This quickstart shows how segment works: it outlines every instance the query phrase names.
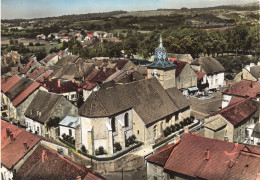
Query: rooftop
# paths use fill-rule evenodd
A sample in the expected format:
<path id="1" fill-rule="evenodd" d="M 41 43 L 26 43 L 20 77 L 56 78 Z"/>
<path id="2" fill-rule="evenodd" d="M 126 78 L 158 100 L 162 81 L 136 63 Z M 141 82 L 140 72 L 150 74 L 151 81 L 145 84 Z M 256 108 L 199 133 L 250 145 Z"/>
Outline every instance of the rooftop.
<path id="1" fill-rule="evenodd" d="M 1 162 L 6 168 L 11 169 L 38 143 L 41 139 L 41 138 L 13 125 L 1 120 Z M 10 133 L 13 135 L 13 140 L 11 140 Z M 24 143 L 26 143 L 27 146 L 26 150 Z M 9 133 L 6 132 L 9 131 Z"/>
<path id="2" fill-rule="evenodd" d="M 174 146 L 171 151 L 167 151 L 167 149 L 171 149 L 171 145 L 164 148 L 162 150 L 147 158 L 148 162 L 164 167 L 166 171 L 175 173 L 183 175 L 187 178 L 208 179 L 240 179 L 246 177 L 246 179 L 256 179 L 260 170 L 260 166 L 256 165 L 260 163 L 260 148 L 252 146 L 232 143 L 204 137 L 193 134 L 185 133 L 179 142 L 179 143 Z M 165 153 L 163 157 L 160 155 L 163 151 Z M 165 159 L 168 155 L 167 161 L 165 163 Z"/>
<path id="3" fill-rule="evenodd" d="M 5 93 L 9 90 L 17 83 L 20 81 L 20 77 L 16 75 L 13 76 L 9 78 L 5 78 L 1 80 L 1 89 L 3 93 Z"/>
<path id="4" fill-rule="evenodd" d="M 78 120 L 78 117 L 66 116 L 59 124 L 59 125 L 69 127 L 75 128 L 75 125 Z"/>
<path id="5" fill-rule="evenodd" d="M 223 66 L 215 59 L 211 57 L 201 57 L 199 58 L 195 58 L 197 59 L 193 60 L 191 64 L 194 65 L 199 65 L 201 66 L 203 71 L 207 74 L 213 74 L 221 72 L 224 72 L 225 70 Z"/>
<path id="6" fill-rule="evenodd" d="M 59 94 L 59 93 L 76 92 L 78 88 L 78 85 L 75 83 L 74 82 L 60 79 L 51 79 L 53 80 L 45 81 L 43 82 L 43 86 L 47 88 L 50 91 L 48 92 L 53 92 Z"/>

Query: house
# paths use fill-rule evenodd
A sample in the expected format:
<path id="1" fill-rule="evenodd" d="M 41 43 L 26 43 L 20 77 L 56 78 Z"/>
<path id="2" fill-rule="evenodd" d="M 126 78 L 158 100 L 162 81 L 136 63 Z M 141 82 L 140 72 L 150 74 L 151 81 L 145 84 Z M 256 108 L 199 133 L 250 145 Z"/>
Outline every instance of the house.
<path id="1" fill-rule="evenodd" d="M 235 82 L 238 82 L 244 79 L 244 80 L 259 81 L 260 81 L 260 62 L 258 62 L 257 65 L 253 63 L 250 63 L 250 65 L 246 65 L 245 68 L 242 69 L 242 72 L 238 73 L 234 79 Z"/>
<path id="2" fill-rule="evenodd" d="M 255 145 L 256 145 L 260 146 L 260 122 L 259 122 L 256 124 L 255 125 L 250 139 L 250 141 L 251 139 L 250 144 Z"/>
<path id="3" fill-rule="evenodd" d="M 21 73 L 27 76 L 27 75 L 33 71 L 33 70 L 41 65 L 36 59 L 36 57 L 31 57 L 30 56 L 29 61 L 26 65 L 21 71 Z"/>
<path id="4" fill-rule="evenodd" d="M 23 162 L 24 161 L 29 157 L 31 153 L 35 148 L 41 139 L 40 137 L 33 135 L 18 127 L 1 120 L 1 179 L 13 179 L 17 171 L 21 166 Z"/>
<path id="5" fill-rule="evenodd" d="M 93 40 L 94 36 L 93 34 L 87 34 L 87 35 L 84 40 L 89 40 L 87 41 Z"/>
<path id="6" fill-rule="evenodd" d="M 175 73 L 176 65 L 174 64 L 170 61 L 168 59 L 167 53 L 165 49 L 162 44 L 162 39 L 160 36 L 160 41 L 159 48 L 158 46 L 155 50 L 154 61 L 146 66 L 147 68 L 147 72 L 148 78 L 156 77 L 165 89 L 169 88 L 176 87 L 175 78 Z"/>
<path id="7" fill-rule="evenodd" d="M 64 37 L 60 37 L 60 42 L 65 42 L 63 41 L 67 42 L 71 39 L 70 38 L 69 36 L 62 36 Z"/>
<path id="8" fill-rule="evenodd" d="M 187 64 L 191 64 L 193 61 L 193 59 L 191 55 L 189 54 L 179 54 L 169 53 L 168 56 L 169 56 L 169 60 L 173 62 L 177 60 L 179 61 L 183 61 L 189 63 Z"/>
<path id="9" fill-rule="evenodd" d="M 57 40 L 58 38 L 59 40 L 59 34 L 57 33 L 50 33 L 48 36 L 48 38 L 53 38 Z"/>
<path id="10" fill-rule="evenodd" d="M 190 116 L 190 103 L 181 93 L 178 89 L 174 88 L 166 91 L 155 77 L 150 79 L 137 81 L 120 85 L 114 87 L 102 88 L 97 91 L 94 91 L 86 100 L 79 110 L 79 117 L 81 137 L 75 141 L 80 141 L 81 146 L 85 146 L 89 154 L 95 154 L 95 150 L 102 146 L 107 151 L 108 155 L 113 155 L 113 144 L 119 143 L 123 149 L 126 147 L 126 139 L 127 139 L 135 134 L 137 140 L 143 142 L 146 146 L 155 142 L 155 141 L 163 136 L 163 131 L 166 127 L 181 121 L 185 118 Z"/>
<path id="11" fill-rule="evenodd" d="M 93 37 L 94 36 L 98 38 L 104 38 L 104 37 L 107 33 L 108 32 L 100 31 L 96 31 L 93 33 Z"/>
<path id="12" fill-rule="evenodd" d="M 77 91 L 78 89 L 78 85 L 75 83 L 71 81 L 69 81 L 65 79 L 53 79 L 51 80 L 50 80 L 42 82 L 43 86 L 44 87 L 50 92 L 62 95 L 67 99 L 73 103 L 76 103 L 78 99 L 78 95 Z"/>
<path id="13" fill-rule="evenodd" d="M 42 66 L 38 66 L 40 67 L 35 68 L 31 73 L 27 75 L 27 78 L 34 80 L 35 80 L 41 77 L 42 76 L 43 76 L 48 72 L 46 71 L 50 71 L 48 67 Z"/>
<path id="14" fill-rule="evenodd" d="M 42 145 L 39 145 L 33 152 L 30 156 L 19 169 L 16 173 L 13 180 L 28 179 L 32 180 L 37 179 L 88 179 L 103 180 L 104 178 L 95 174 L 92 173 L 87 170 L 86 167 L 82 166 L 59 154 L 55 151 L 49 148 Z"/>
<path id="15" fill-rule="evenodd" d="M 223 92 L 221 93 L 223 94 L 222 99 L 222 108 L 224 108 L 230 104 L 231 102 L 235 102 L 239 100 L 244 99 L 248 97 L 250 97 L 254 99 L 259 100 L 260 96 L 260 82 L 253 81 L 247 80 L 241 80 L 241 81 L 233 85 Z"/>
<path id="16" fill-rule="evenodd" d="M 260 148 L 253 146 L 217 140 L 204 137 L 193 134 L 185 133 L 180 140 L 175 142 L 175 143 L 165 147 L 154 154 L 147 157 L 147 174 L 148 180 L 157 179 L 221 179 L 227 180 L 245 179 L 252 180 L 259 179 L 260 163 Z"/>
<path id="17" fill-rule="evenodd" d="M 38 35 L 36 36 L 36 40 L 45 40 L 46 38 L 47 37 L 43 34 Z"/>
<path id="18" fill-rule="evenodd" d="M 14 75 L 20 74 L 20 71 L 23 67 L 22 62 L 24 58 L 19 54 L 15 51 L 10 51 L 12 52 L 9 52 L 5 55 L 1 57 L 1 73 L 2 77 L 6 77 Z"/>
<path id="19" fill-rule="evenodd" d="M 192 61 L 191 65 L 193 69 L 197 72 L 202 72 L 206 74 L 202 77 L 201 85 L 203 85 L 207 84 L 207 87 L 204 89 L 212 90 L 217 89 L 223 86 L 224 86 L 224 72 L 225 70 L 223 66 L 215 59 L 211 57 L 199 57 L 201 58 L 196 58 L 196 59 Z"/>
<path id="20" fill-rule="evenodd" d="M 59 58 L 58 54 L 57 53 L 51 54 L 46 57 L 39 62 L 46 66 L 52 66 L 58 62 Z"/>
<path id="21" fill-rule="evenodd" d="M 62 138 L 63 134 L 68 135 L 74 138 L 75 140 L 75 130 L 76 124 L 78 120 L 78 117 L 66 116 L 59 124 L 60 138 Z"/>
<path id="22" fill-rule="evenodd" d="M 63 119 L 68 115 L 76 116 L 78 112 L 76 107 L 64 97 L 62 95 L 58 95 L 56 94 L 43 91 L 40 90 L 35 96 L 26 110 L 24 114 L 25 118 L 26 126 L 26 130 L 44 137 L 48 138 L 57 139 L 58 137 L 58 128 L 59 122 Z"/>
<path id="23" fill-rule="evenodd" d="M 259 117 L 258 104 L 250 98 L 247 98 L 234 103 L 212 114 L 204 119 L 204 128 L 197 133 L 210 138 L 214 138 L 231 142 L 237 142 L 241 143 L 245 142 L 245 140 L 249 138 L 248 127 L 259 122 Z"/>
<path id="24" fill-rule="evenodd" d="M 40 88 L 40 84 L 37 82 L 30 79 L 24 78 L 21 79 L 16 76 L 8 79 L 4 82 L 1 83 L 2 93 L 1 91 L 2 100 L 1 104 L 3 108 L 2 111 L 2 116 L 9 121 L 10 121 L 19 125 L 25 126 L 25 124 L 24 113 L 27 108 L 37 92 Z M 7 85 L 7 87 L 3 86 Z"/>
<path id="25" fill-rule="evenodd" d="M 176 87 L 182 91 L 184 95 L 189 95 L 187 94 L 193 93 L 198 90 L 197 85 L 197 75 L 196 73 L 187 62 L 181 61 L 175 61 L 174 65 L 175 64 L 176 64 L 175 77 Z"/>

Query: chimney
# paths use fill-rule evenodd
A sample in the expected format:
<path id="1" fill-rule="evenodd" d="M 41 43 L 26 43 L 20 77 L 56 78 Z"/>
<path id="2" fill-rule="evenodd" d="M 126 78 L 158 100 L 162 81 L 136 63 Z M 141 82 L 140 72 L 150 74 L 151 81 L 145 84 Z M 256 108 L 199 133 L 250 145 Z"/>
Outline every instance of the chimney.
<path id="1" fill-rule="evenodd" d="M 188 126 L 185 126 L 184 129 L 184 133 L 189 133 L 189 129 Z"/>
<path id="2" fill-rule="evenodd" d="M 44 83 L 43 86 L 46 87 L 46 83 Z"/>
<path id="3" fill-rule="evenodd" d="M 103 72 L 106 73 L 106 67 L 103 67 Z"/>
<path id="4" fill-rule="evenodd" d="M 14 138 L 12 133 L 10 133 L 10 136 L 11 142 L 14 141 Z"/>
<path id="5" fill-rule="evenodd" d="M 42 160 L 43 164 L 46 158 L 47 160 L 47 157 L 46 150 L 43 150 L 42 153 Z"/>
<path id="6" fill-rule="evenodd" d="M 9 128 L 6 128 L 6 134 L 8 138 L 10 134 Z"/>
<path id="7" fill-rule="evenodd" d="M 60 80 L 57 80 L 57 86 L 60 87 L 61 87 Z"/>
<path id="8" fill-rule="evenodd" d="M 175 144 L 177 144 L 180 140 L 180 136 L 178 135 L 174 137 Z"/>
<path id="9" fill-rule="evenodd" d="M 39 112 L 39 117 L 41 117 L 41 112 Z"/>
<path id="10" fill-rule="evenodd" d="M 116 68 L 116 72 L 120 71 L 119 70 L 117 66 Z"/>
<path id="11" fill-rule="evenodd" d="M 27 151 L 28 147 L 26 142 L 22 143 L 24 144 L 24 150 Z"/>
<path id="12" fill-rule="evenodd" d="M 209 160 L 210 158 L 210 152 L 208 148 L 205 153 L 205 160 Z"/>
<path id="13" fill-rule="evenodd" d="M 78 175 L 76 178 L 77 180 L 81 180 L 81 176 Z"/>

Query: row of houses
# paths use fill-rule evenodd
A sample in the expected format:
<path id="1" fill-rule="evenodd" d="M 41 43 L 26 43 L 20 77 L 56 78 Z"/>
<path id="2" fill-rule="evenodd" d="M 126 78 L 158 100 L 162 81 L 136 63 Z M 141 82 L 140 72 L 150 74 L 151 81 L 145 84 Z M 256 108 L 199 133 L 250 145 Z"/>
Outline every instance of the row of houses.
<path id="1" fill-rule="evenodd" d="M 20 128 L 5 121 L 1 120 L 1 179 L 5 180 L 10 179 L 105 179 L 100 176 L 92 173 L 85 167 L 74 162 L 75 161 L 70 160 L 68 148 L 60 144 L 38 136 L 30 133 Z"/>

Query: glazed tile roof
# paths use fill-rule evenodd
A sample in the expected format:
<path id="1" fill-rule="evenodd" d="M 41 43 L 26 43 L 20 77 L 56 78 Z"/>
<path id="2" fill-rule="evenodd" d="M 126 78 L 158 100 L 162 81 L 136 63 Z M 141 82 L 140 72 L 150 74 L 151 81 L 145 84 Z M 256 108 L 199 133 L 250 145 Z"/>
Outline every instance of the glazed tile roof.
<path id="1" fill-rule="evenodd" d="M 1 120 L 1 162 L 6 168 L 11 169 L 38 143 L 41 139 L 41 138 L 13 125 Z M 10 136 L 7 136 L 7 128 L 10 130 L 13 135 L 14 139 L 12 142 Z M 27 149 L 25 150 L 24 142 L 25 143 L 27 143 Z"/>
<path id="2" fill-rule="evenodd" d="M 3 79 L 1 81 L 1 89 L 3 93 L 5 93 L 9 90 L 17 83 L 20 81 L 20 77 L 16 75 L 13 76 L 9 78 Z"/>
<path id="3" fill-rule="evenodd" d="M 247 80 L 241 80 L 241 81 L 235 84 L 229 88 L 225 91 L 224 90 L 223 94 L 233 95 L 243 97 L 250 97 L 255 98 L 259 97 L 260 93 L 260 82 L 258 82 Z"/>
<path id="4" fill-rule="evenodd" d="M 29 180 L 40 179 L 77 179 L 78 176 L 81 176 L 82 178 L 86 176 L 88 172 L 85 167 L 82 166 L 60 155 L 55 151 L 46 147 L 39 145 L 30 156 L 19 169 L 16 174 L 14 178 L 16 180 L 25 179 Z"/>
<path id="5" fill-rule="evenodd" d="M 168 171 L 182 175 L 188 179 L 233 179 L 244 179 L 245 177 L 250 180 L 256 179 L 257 176 L 260 170 L 260 148 L 252 146 L 232 143 L 204 137 L 193 134 L 185 133 L 178 144 L 173 148 L 166 162 L 165 161 L 165 157 L 160 158 L 160 153 L 157 158 L 155 154 L 147 158 L 147 161 L 162 166 L 166 171 Z M 165 151 L 170 146 L 164 148 L 161 152 Z"/>
<path id="6" fill-rule="evenodd" d="M 213 116 L 219 114 L 235 126 L 242 122 L 243 120 L 247 119 L 251 116 L 256 112 L 258 108 L 256 104 L 251 98 L 246 98 L 248 99 L 245 99 L 236 103 L 226 107 L 225 108 L 210 115 L 211 116 Z"/>

